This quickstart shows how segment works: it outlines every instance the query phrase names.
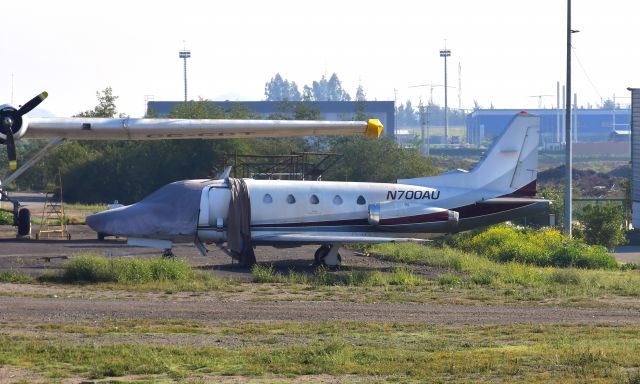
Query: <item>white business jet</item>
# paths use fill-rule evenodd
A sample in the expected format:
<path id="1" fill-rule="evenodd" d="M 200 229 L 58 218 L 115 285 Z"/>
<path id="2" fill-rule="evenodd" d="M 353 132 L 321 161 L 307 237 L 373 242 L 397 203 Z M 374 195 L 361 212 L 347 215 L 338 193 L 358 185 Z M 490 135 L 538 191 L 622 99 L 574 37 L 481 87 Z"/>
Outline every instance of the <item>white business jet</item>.
<path id="1" fill-rule="evenodd" d="M 6 144 L 10 169 L 15 171 L 4 180 L 4 185 L 8 185 L 42 157 L 49 150 L 67 139 L 92 140 L 148 140 L 171 139 L 214 139 L 338 135 L 365 135 L 378 138 L 382 130 L 382 125 L 377 119 L 372 119 L 367 122 L 357 121 L 307 121 L 285 120 L 240 120 L 210 119 L 154 119 L 132 118 L 29 118 L 25 115 L 36 107 L 48 96 L 47 92 L 42 92 L 19 108 L 8 105 L 0 105 L 0 144 Z M 37 154 L 18 169 L 15 142 L 21 139 L 50 139 L 49 143 Z M 0 185 L 0 200 L 13 202 L 14 223 L 18 228 L 18 237 L 28 235 L 30 231 L 30 214 L 28 210 L 21 207 L 19 202 L 11 197 Z"/>
<path id="2" fill-rule="evenodd" d="M 129 244 L 156 247 L 170 250 L 174 242 L 193 241 L 203 254 L 207 254 L 206 244 L 216 244 L 242 263 L 250 264 L 256 260 L 252 250 L 255 245 L 289 247 L 310 244 L 320 245 L 315 254 L 315 263 L 336 266 L 341 264 L 339 249 L 342 244 L 419 241 L 436 236 L 545 212 L 549 207 L 549 201 L 535 197 L 539 133 L 539 118 L 522 111 L 515 116 L 503 134 L 497 138 L 485 156 L 471 171 L 455 170 L 437 176 L 398 180 L 396 184 L 357 182 L 258 180 L 228 178 L 228 170 L 217 180 L 187 180 L 166 185 L 138 203 L 89 216 L 86 223 L 98 233 L 128 237 Z"/>

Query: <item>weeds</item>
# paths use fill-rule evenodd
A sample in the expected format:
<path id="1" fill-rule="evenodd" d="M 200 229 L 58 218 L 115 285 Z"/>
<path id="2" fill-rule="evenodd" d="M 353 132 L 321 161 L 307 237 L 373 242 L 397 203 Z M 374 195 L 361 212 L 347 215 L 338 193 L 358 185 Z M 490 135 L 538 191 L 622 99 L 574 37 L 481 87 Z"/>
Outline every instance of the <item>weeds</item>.
<path id="1" fill-rule="evenodd" d="M 324 268 L 319 268 L 311 275 L 303 275 L 290 270 L 287 274 L 275 271 L 272 265 L 261 265 L 257 264 L 252 267 L 253 282 L 260 283 L 276 283 L 299 284 L 315 286 L 343 286 L 362 287 L 385 286 L 391 285 L 398 286 L 413 286 L 425 284 L 425 280 L 415 275 L 413 271 L 407 267 L 398 267 L 387 273 L 383 273 L 379 271 L 369 271 L 355 270 L 342 273 L 331 273 Z"/>

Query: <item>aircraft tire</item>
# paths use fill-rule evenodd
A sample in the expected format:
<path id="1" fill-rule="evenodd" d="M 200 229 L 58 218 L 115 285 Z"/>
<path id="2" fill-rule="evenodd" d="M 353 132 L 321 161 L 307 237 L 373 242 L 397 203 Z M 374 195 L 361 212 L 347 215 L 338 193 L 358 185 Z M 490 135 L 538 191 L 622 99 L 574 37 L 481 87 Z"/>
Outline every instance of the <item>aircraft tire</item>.
<path id="1" fill-rule="evenodd" d="M 314 256 L 314 266 L 323 266 L 324 264 L 324 258 L 328 253 L 330 249 L 330 247 L 326 245 L 322 245 L 315 251 Z"/>
<path id="2" fill-rule="evenodd" d="M 316 251 L 314 255 L 314 261 L 313 265 L 317 267 L 321 266 L 323 267 L 327 267 L 331 268 L 336 266 L 330 266 L 326 264 L 325 259 L 325 258 L 328 254 L 330 250 L 330 246 L 326 245 L 321 245 Z M 337 253 L 337 258 L 340 264 L 342 263 L 342 258 L 340 254 L 341 253 Z"/>
<path id="3" fill-rule="evenodd" d="M 29 209 L 23 208 L 18 211 L 18 226 L 17 224 L 18 230 L 18 237 L 25 237 L 30 235 L 31 231 L 31 215 Z"/>

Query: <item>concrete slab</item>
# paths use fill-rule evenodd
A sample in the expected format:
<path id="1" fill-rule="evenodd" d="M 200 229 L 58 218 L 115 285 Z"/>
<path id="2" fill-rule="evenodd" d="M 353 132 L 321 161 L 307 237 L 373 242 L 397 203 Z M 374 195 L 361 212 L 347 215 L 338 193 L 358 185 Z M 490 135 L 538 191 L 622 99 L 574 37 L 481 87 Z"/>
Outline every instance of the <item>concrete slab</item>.
<path id="1" fill-rule="evenodd" d="M 625 245 L 623 246 L 619 246 L 615 248 L 614 256 L 618 262 L 625 263 L 636 263 L 640 264 L 640 245 Z"/>

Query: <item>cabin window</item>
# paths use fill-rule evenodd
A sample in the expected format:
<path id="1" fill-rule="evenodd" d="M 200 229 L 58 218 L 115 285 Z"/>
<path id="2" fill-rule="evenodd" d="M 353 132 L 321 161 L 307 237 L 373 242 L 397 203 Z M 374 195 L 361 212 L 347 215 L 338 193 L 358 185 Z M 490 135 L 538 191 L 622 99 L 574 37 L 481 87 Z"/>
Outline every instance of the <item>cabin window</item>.
<path id="1" fill-rule="evenodd" d="M 362 205 L 366 204 L 366 200 L 361 194 L 357 199 L 357 203 L 358 205 Z"/>
<path id="2" fill-rule="evenodd" d="M 333 199 L 333 203 L 336 205 L 342 205 L 343 201 L 341 197 L 339 195 L 335 195 Z"/>
<path id="3" fill-rule="evenodd" d="M 290 204 L 294 204 L 296 201 L 295 197 L 291 194 L 290 193 L 287 197 L 287 203 Z"/>
<path id="4" fill-rule="evenodd" d="M 263 198 L 263 202 L 266 204 L 271 204 L 273 200 L 271 195 L 267 193 L 268 194 L 265 194 Z"/>
<path id="5" fill-rule="evenodd" d="M 316 205 L 314 204 L 319 204 L 319 199 L 317 195 L 313 194 L 310 198 L 310 203 Z"/>

